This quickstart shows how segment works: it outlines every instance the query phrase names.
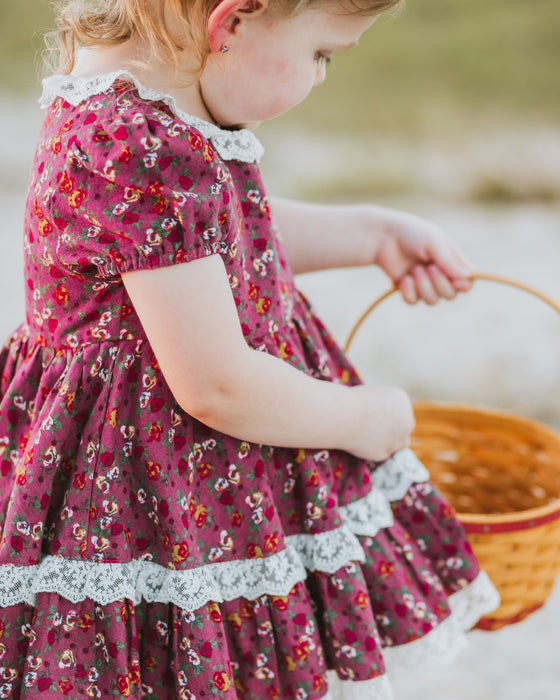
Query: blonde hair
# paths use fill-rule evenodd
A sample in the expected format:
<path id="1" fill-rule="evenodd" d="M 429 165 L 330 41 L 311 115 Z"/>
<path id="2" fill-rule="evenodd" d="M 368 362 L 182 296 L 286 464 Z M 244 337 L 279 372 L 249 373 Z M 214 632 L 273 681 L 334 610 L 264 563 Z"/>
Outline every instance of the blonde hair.
<path id="1" fill-rule="evenodd" d="M 154 55 L 165 60 L 177 69 L 181 52 L 188 48 L 198 60 L 201 70 L 210 51 L 206 30 L 208 18 L 215 7 L 219 4 L 219 0 L 55 0 L 58 29 L 49 35 L 47 41 L 50 51 L 47 59 L 48 67 L 51 71 L 67 74 L 74 68 L 77 48 L 94 46 L 113 47 L 133 38 L 140 38 L 151 48 Z M 399 5 L 402 0 L 270 0 L 270 9 L 286 16 L 296 15 L 308 7 L 330 2 L 355 13 L 376 15 Z M 172 33 L 168 25 L 168 17 L 172 17 L 178 31 Z"/>

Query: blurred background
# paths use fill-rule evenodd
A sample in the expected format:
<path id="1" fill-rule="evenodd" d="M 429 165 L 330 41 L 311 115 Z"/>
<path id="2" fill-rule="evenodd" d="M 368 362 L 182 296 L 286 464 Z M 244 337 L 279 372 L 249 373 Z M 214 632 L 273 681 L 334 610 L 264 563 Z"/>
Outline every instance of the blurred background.
<path id="1" fill-rule="evenodd" d="M 266 151 L 262 166 L 271 194 L 325 202 L 372 202 L 406 209 L 438 222 L 466 251 L 476 270 L 502 274 L 532 285 L 560 301 L 560 5 L 557 0 L 410 0 L 399 14 L 379 19 L 356 48 L 334 57 L 326 82 L 292 112 L 258 128 Z M 360 331 L 350 352 L 365 380 L 403 385 L 414 398 L 495 406 L 543 421 L 560 430 L 560 317 L 546 305 L 523 292 L 481 281 L 462 299 L 433 308 L 407 307 L 394 296 L 382 305 Z M 23 317 L 23 290 L 21 238 L 25 189 L 41 115 L 39 107 L 42 36 L 54 23 L 49 5 L 41 0 L 0 0 L 0 197 L 2 254 L 0 258 L 0 332 L 4 338 Z M 405 680 L 397 686 L 399 700 L 428 696 L 435 700 L 555 700 L 560 698 L 560 592 L 557 588 L 547 606 L 524 622 L 495 634 L 472 633 L 470 647 L 454 665 L 435 677 Z M 362 309 L 390 284 L 378 270 L 358 269 L 301 275 L 299 282 L 339 340 L 343 342 Z"/>

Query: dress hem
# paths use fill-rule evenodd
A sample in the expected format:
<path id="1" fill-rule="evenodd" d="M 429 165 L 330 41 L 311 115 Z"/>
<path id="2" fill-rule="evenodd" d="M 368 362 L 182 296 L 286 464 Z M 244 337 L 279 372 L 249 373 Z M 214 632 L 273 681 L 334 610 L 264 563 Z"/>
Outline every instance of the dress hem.
<path id="1" fill-rule="evenodd" d="M 327 671 L 329 690 L 322 700 L 395 700 L 390 682 L 404 672 L 408 675 L 412 672 L 424 671 L 428 665 L 451 663 L 462 649 L 468 645 L 465 633 L 471 629 L 481 617 L 495 610 L 500 605 L 500 597 L 486 573 L 482 571 L 474 581 L 448 597 L 451 614 L 438 625 L 424 636 L 405 644 L 386 647 L 382 650 L 388 672 L 375 678 L 361 681 L 340 680 L 335 671 Z"/>

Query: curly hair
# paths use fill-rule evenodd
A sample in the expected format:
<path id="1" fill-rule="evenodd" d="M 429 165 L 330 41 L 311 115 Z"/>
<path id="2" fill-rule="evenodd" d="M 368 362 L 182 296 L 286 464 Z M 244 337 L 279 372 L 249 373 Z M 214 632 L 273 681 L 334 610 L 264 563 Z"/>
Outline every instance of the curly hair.
<path id="1" fill-rule="evenodd" d="M 181 52 L 188 48 L 198 60 L 201 70 L 210 51 L 206 30 L 208 18 L 215 7 L 219 4 L 219 0 L 55 0 L 57 28 L 46 40 L 51 52 L 48 61 L 50 70 L 67 74 L 74 68 L 77 48 L 94 46 L 113 47 L 133 38 L 140 38 L 151 48 L 154 55 L 165 60 L 177 69 Z M 398 6 L 402 0 L 338 0 L 342 8 L 361 14 L 376 15 Z M 270 0 L 269 6 L 272 11 L 285 16 L 293 16 L 312 6 L 328 2 L 336 4 L 336 0 Z M 180 31 L 171 32 L 167 19 L 171 16 Z"/>

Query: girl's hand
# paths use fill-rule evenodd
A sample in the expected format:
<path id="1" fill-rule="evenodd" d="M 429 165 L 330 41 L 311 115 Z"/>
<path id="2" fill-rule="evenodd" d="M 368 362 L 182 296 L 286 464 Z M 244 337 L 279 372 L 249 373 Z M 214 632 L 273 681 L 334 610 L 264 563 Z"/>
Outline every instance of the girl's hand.
<path id="1" fill-rule="evenodd" d="M 436 225 L 412 214 L 387 209 L 386 231 L 380 238 L 374 260 L 389 276 L 398 287 L 404 300 L 411 304 L 421 300 L 429 304 L 435 304 L 440 298 L 451 299 L 459 292 L 469 291 L 473 283 L 469 278 L 472 273 L 470 265 L 456 244 Z"/>
<path id="2" fill-rule="evenodd" d="M 349 443 L 346 449 L 357 457 L 378 462 L 386 460 L 396 452 L 409 446 L 411 434 L 414 428 L 415 422 L 412 405 L 409 397 L 404 391 L 396 387 L 376 387 L 365 385 L 360 385 L 352 388 L 352 392 L 360 399 L 362 410 L 361 414 L 362 418 L 356 424 L 356 430 L 349 437 Z"/>

